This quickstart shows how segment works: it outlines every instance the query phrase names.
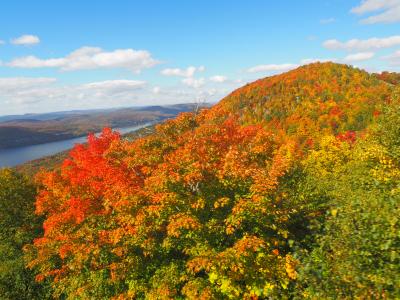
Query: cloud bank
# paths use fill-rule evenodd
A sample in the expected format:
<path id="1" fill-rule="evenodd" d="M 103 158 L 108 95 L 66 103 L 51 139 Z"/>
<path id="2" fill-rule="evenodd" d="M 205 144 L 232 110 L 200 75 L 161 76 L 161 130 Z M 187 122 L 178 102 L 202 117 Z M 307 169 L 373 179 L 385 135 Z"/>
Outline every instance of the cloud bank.
<path id="1" fill-rule="evenodd" d="M 376 37 L 364 40 L 356 39 L 352 39 L 345 42 L 342 42 L 335 39 L 331 39 L 324 42 L 323 45 L 326 48 L 332 50 L 341 50 L 352 51 L 359 50 L 364 51 L 362 50 L 378 49 L 389 48 L 395 46 L 400 45 L 400 35 L 395 35 L 397 36 L 392 36 L 384 38 L 376 38 Z"/>
<path id="2" fill-rule="evenodd" d="M 82 47 L 72 52 L 68 55 L 64 57 L 58 58 L 42 59 L 35 56 L 28 56 L 15 59 L 8 63 L 7 66 L 17 68 L 56 68 L 62 71 L 87 70 L 91 69 L 112 68 L 116 68 L 127 69 L 137 73 L 141 72 L 144 69 L 150 68 L 160 63 L 156 60 L 155 60 L 148 51 L 144 50 L 124 49 L 119 49 L 108 52 L 98 47 Z"/>
<path id="3" fill-rule="evenodd" d="M 262 72 L 272 72 L 287 71 L 295 68 L 299 65 L 295 64 L 285 63 L 287 64 L 272 64 L 258 65 L 247 69 L 247 72 L 251 73 Z"/>
<path id="4" fill-rule="evenodd" d="M 400 22 L 400 0 L 363 0 L 360 5 L 351 9 L 351 12 L 358 15 L 362 15 L 370 13 L 376 13 L 372 15 L 361 20 L 362 25 L 363 24 L 390 23 Z"/>

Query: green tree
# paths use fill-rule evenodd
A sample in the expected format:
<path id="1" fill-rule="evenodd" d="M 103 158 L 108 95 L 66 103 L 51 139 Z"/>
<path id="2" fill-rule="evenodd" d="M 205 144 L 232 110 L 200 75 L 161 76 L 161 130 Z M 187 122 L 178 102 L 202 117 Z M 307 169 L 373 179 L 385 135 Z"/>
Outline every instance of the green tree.
<path id="1" fill-rule="evenodd" d="M 0 172 L 0 299 L 42 299 L 46 298 L 45 288 L 36 283 L 34 273 L 25 267 L 24 255 L 23 248 L 25 244 L 32 242 L 34 238 L 40 234 L 40 220 L 34 215 L 34 203 L 36 192 L 35 186 L 29 182 L 27 178 L 9 169 L 2 169 Z"/>
<path id="2" fill-rule="evenodd" d="M 325 222 L 319 224 L 320 233 L 316 238 L 316 247 L 306 254 L 302 266 L 300 279 L 304 288 L 302 296 L 317 299 L 398 299 L 400 295 L 400 257 L 399 253 L 400 243 L 400 207 L 400 111 L 395 92 L 394 103 L 386 108 L 376 124 L 372 126 L 369 136 L 352 147 L 345 143 L 339 144 L 332 140 L 331 144 L 313 152 L 306 163 L 309 171 L 321 193 L 328 196 L 330 207 L 327 213 Z"/>

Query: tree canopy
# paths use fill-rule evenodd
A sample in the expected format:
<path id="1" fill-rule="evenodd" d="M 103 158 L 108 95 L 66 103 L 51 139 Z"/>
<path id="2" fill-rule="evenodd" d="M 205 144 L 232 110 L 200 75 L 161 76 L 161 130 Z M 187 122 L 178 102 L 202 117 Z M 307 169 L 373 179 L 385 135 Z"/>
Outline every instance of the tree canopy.
<path id="1" fill-rule="evenodd" d="M 37 282 L 52 282 L 52 297 L 64 299 L 290 299 L 294 298 L 331 299 L 386 299 L 399 297 L 399 261 L 398 212 L 400 164 L 399 89 L 374 75 L 348 66 L 329 63 L 319 63 L 301 67 L 288 73 L 259 80 L 235 91 L 210 109 L 180 115 L 157 126 L 154 134 L 132 141 L 126 141 L 110 129 L 104 129 L 100 136 L 90 135 L 87 145 L 77 145 L 58 170 L 38 174 L 39 193 L 36 198 L 35 213 L 44 218 L 43 233 L 25 248 L 28 268 L 35 272 Z"/>

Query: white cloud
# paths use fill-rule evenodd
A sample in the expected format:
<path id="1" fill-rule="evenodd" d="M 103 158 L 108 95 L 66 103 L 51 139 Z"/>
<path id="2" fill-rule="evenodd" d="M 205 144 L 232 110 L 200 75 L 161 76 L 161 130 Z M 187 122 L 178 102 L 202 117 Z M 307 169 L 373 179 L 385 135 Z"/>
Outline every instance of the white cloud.
<path id="1" fill-rule="evenodd" d="M 146 87 L 146 82 L 133 80 L 113 80 L 94 82 L 85 84 L 71 85 L 58 85 L 52 84 L 57 80 L 54 78 L 22 78 L 0 78 L 0 115 L 8 113 L 17 113 L 41 111 L 53 111 L 65 109 L 71 109 L 105 107 L 112 107 L 120 105 L 134 105 L 130 104 L 137 99 L 138 95 L 144 91 Z M 142 98 L 148 99 L 147 96 Z"/>
<path id="2" fill-rule="evenodd" d="M 57 59 L 40 59 L 34 56 L 25 56 L 27 57 L 23 57 L 15 59 L 8 63 L 7 65 L 11 67 L 22 68 L 36 68 L 55 67 L 62 67 L 66 64 L 65 59 L 61 58 Z"/>
<path id="3" fill-rule="evenodd" d="M 11 43 L 15 45 L 32 45 L 40 43 L 40 40 L 38 36 L 32 35 L 22 35 L 21 37 L 15 38 L 11 40 Z"/>
<path id="4" fill-rule="evenodd" d="M 374 57 L 376 53 L 372 52 L 360 52 L 356 53 L 350 54 L 341 59 L 335 58 L 323 58 L 325 59 L 319 58 L 312 58 L 302 59 L 300 62 L 301 65 L 304 65 L 312 63 L 319 62 L 323 63 L 325 62 L 346 63 L 350 63 L 363 61 L 368 60 Z"/>
<path id="5" fill-rule="evenodd" d="M 345 62 L 355 62 L 368 60 L 374 57 L 375 55 L 375 53 L 373 52 L 358 52 L 360 53 L 356 53 L 348 55 L 342 60 Z"/>
<path id="6" fill-rule="evenodd" d="M 119 68 L 128 69 L 134 72 L 139 73 L 144 69 L 152 67 L 158 64 L 159 62 L 153 58 L 149 52 L 144 50 L 124 49 L 119 49 L 109 52 L 107 52 L 97 47 L 83 47 L 74 51 L 65 57 L 59 58 L 41 59 L 34 56 L 28 56 L 15 59 L 8 63 L 7 65 L 11 67 L 24 68 L 58 68 L 63 71 L 83 70 L 103 68 Z"/>
<path id="7" fill-rule="evenodd" d="M 203 66 L 198 67 L 190 66 L 189 67 L 185 69 L 177 68 L 171 68 L 163 69 L 161 72 L 162 75 L 167 76 L 190 77 L 193 77 L 196 72 L 203 72 L 205 69 L 205 67 Z"/>
<path id="8" fill-rule="evenodd" d="M 247 72 L 251 73 L 260 72 L 268 72 L 285 71 L 296 68 L 299 65 L 294 64 L 290 64 L 286 63 L 288 64 L 276 64 L 258 65 L 248 69 Z"/>
<path id="9" fill-rule="evenodd" d="M 390 64 L 394 66 L 399 66 L 400 64 L 400 50 L 398 50 L 390 55 L 382 57 L 384 59 L 388 61 L 389 61 Z"/>
<path id="10" fill-rule="evenodd" d="M 5 41 L 4 40 L 0 40 L 0 45 L 4 45 L 5 43 Z"/>
<path id="11" fill-rule="evenodd" d="M 185 69 L 177 68 L 168 68 L 161 71 L 161 74 L 165 76 L 171 76 L 184 77 L 181 81 L 184 85 L 197 89 L 205 85 L 206 81 L 204 78 L 195 79 L 194 76 L 197 72 L 201 72 L 205 71 L 205 67 L 203 66 L 196 67 L 192 66 L 190 66 Z"/>
<path id="12" fill-rule="evenodd" d="M 161 88 L 157 86 L 155 86 L 152 90 L 153 94 L 159 94 L 161 90 Z"/>
<path id="13" fill-rule="evenodd" d="M 5 93 L 6 91 L 15 90 L 34 87 L 42 85 L 47 85 L 55 82 L 56 78 L 41 77 L 41 78 L 19 77 L 9 77 L 7 78 L 0 78 L 0 89 L 1 93 Z"/>
<path id="14" fill-rule="evenodd" d="M 321 19 L 320 22 L 322 24 L 329 24 L 334 22 L 337 20 L 334 18 L 329 18 L 325 19 Z"/>
<path id="15" fill-rule="evenodd" d="M 400 0 L 363 0 L 360 5 L 351 9 L 352 13 L 360 15 L 363 15 L 367 13 L 376 13 L 376 14 L 361 20 L 361 23 L 365 24 L 386 23 L 391 23 L 400 22 Z"/>
<path id="16" fill-rule="evenodd" d="M 118 92 L 116 93 L 128 91 L 135 89 L 142 88 L 146 83 L 145 81 L 131 80 L 106 80 L 108 81 L 94 82 L 83 85 L 84 88 L 106 91 L 111 92 Z"/>
<path id="17" fill-rule="evenodd" d="M 195 89 L 202 87 L 205 83 L 205 79 L 203 78 L 196 79 L 192 77 L 189 77 L 182 79 L 182 83 L 190 87 L 197 88 Z"/>
<path id="18" fill-rule="evenodd" d="M 305 64 L 309 64 L 319 62 L 327 62 L 331 61 L 333 62 L 337 60 L 335 59 L 330 59 L 314 58 L 306 58 L 308 59 L 303 59 L 299 62 L 303 65 Z"/>
<path id="19" fill-rule="evenodd" d="M 0 115 L 13 114 L 80 109 L 127 107 L 149 105 L 161 105 L 177 103 L 187 103 L 202 100 L 209 102 L 216 102 L 244 83 L 240 80 L 228 80 L 222 84 L 215 84 L 207 78 L 182 77 L 178 84 L 173 84 L 169 86 L 160 86 L 142 81 L 125 79 L 110 80 L 68 85 L 60 83 L 54 78 L 20 78 L 0 78 Z"/>
<path id="20" fill-rule="evenodd" d="M 328 40 L 323 43 L 324 47 L 331 50 L 346 50 L 348 51 L 361 50 L 379 49 L 392 47 L 400 44 L 400 35 L 392 36 L 384 38 L 372 38 L 364 40 L 354 39 L 345 42 L 341 42 L 335 39 Z"/>
<path id="21" fill-rule="evenodd" d="M 54 78 L 48 78 L 44 77 L 40 78 L 20 77 L 10 77 L 8 78 L 0 78 L 0 114 L 5 114 L 6 111 L 10 110 L 14 113 L 19 113 L 18 109 L 12 110 L 14 107 L 18 108 L 22 104 L 28 104 L 37 103 L 44 99 L 50 99 L 54 93 L 48 91 L 48 89 L 53 89 L 56 87 L 52 84 L 57 80 Z"/>
<path id="22" fill-rule="evenodd" d="M 153 86 L 147 83 L 130 80 L 112 80 L 71 85 L 63 85 L 59 83 L 55 84 L 56 79 L 52 78 L 0 78 L 0 115 L 39 112 L 79 109 L 108 108 L 137 106 L 150 105 L 159 105 L 194 102 L 198 99 L 203 99 L 209 102 L 214 102 L 220 99 L 238 85 L 233 86 L 233 82 L 229 82 L 229 87 L 222 85 L 215 87 L 207 85 L 208 81 L 203 78 L 198 79 L 190 78 L 182 78 L 186 84 L 174 85 L 161 88 L 157 86 Z M 147 101 L 151 98 L 151 103 Z"/>
<path id="23" fill-rule="evenodd" d="M 222 83 L 228 80 L 229 79 L 225 76 L 220 75 L 216 75 L 209 78 L 209 80 L 213 82 L 220 83 Z"/>

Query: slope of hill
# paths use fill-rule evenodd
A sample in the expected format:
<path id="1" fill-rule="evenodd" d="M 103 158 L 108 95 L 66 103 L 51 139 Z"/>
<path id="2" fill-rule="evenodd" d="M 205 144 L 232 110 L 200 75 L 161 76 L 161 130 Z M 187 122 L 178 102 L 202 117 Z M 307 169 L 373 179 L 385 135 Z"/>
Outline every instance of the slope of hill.
<path id="1" fill-rule="evenodd" d="M 390 98 L 392 87 L 384 82 L 378 79 L 373 75 L 349 66 L 330 63 L 318 63 L 304 66 L 290 72 L 279 75 L 258 80 L 235 91 L 220 102 L 216 109 L 238 114 L 242 123 L 247 124 L 260 124 L 285 130 L 288 135 L 296 134 L 305 137 L 328 132 L 337 133 L 349 130 L 359 130 L 364 128 L 378 112 L 380 106 L 387 102 Z"/>
<path id="2" fill-rule="evenodd" d="M 104 130 L 100 137 L 90 136 L 87 145 L 76 146 L 59 170 L 39 175 L 41 190 L 36 202 L 36 212 L 44 216 L 44 233 L 26 248 L 31 268 L 36 269 L 38 281 L 53 280 L 52 294 L 57 297 L 91 299 L 289 299 L 294 297 L 316 299 L 350 299 L 395 298 L 400 296 L 398 281 L 400 258 L 396 253 L 400 244 L 398 234 L 400 168 L 399 163 L 399 89 L 371 74 L 348 66 L 330 63 L 315 63 L 283 74 L 262 79 L 238 89 L 212 108 L 196 113 L 184 113 L 157 126 L 154 134 L 129 142 L 109 130 Z M 360 243 L 365 238 L 369 243 Z"/>

